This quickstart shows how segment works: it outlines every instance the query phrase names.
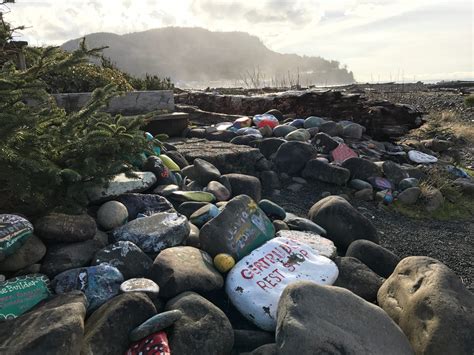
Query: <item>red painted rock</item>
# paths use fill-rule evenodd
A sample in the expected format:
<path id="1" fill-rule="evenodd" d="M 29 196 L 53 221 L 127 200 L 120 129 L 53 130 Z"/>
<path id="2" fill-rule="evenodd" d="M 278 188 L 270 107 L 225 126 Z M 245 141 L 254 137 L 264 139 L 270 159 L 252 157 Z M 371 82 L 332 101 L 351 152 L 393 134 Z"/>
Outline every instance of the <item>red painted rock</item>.
<path id="1" fill-rule="evenodd" d="M 350 158 L 354 157 L 358 157 L 357 153 L 350 148 L 346 145 L 341 143 L 338 147 L 331 152 L 331 155 L 334 162 L 341 163 Z"/>
<path id="2" fill-rule="evenodd" d="M 172 355 L 169 347 L 167 335 L 164 331 L 162 331 L 150 335 L 147 337 L 139 341 L 132 344 L 126 353 L 126 355 Z"/>

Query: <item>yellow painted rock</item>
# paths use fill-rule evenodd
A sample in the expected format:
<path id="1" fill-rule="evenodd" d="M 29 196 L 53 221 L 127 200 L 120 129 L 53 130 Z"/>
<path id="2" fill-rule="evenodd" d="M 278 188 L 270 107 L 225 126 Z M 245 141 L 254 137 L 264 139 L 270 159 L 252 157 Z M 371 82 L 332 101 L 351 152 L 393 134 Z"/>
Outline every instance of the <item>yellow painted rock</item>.
<path id="1" fill-rule="evenodd" d="M 161 154 L 159 157 L 162 161 L 165 166 L 171 171 L 175 172 L 179 172 L 180 170 L 179 166 L 170 158 L 167 155 Z"/>
<path id="2" fill-rule="evenodd" d="M 228 271 L 233 268 L 235 264 L 235 260 L 234 259 L 231 255 L 223 253 L 219 254 L 214 257 L 214 264 L 217 269 L 221 272 L 224 273 Z"/>

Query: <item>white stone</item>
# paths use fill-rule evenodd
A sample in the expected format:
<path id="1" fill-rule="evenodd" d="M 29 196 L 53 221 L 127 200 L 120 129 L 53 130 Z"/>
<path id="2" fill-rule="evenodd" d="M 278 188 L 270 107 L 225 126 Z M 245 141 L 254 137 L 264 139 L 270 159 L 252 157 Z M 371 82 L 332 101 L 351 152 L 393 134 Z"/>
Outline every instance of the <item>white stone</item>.
<path id="1" fill-rule="evenodd" d="M 439 160 L 437 158 L 431 155 L 430 155 L 416 150 L 412 150 L 408 152 L 408 156 L 411 161 L 418 163 L 435 163 Z"/>
<path id="2" fill-rule="evenodd" d="M 156 183 L 157 179 L 155 175 L 151 172 L 133 172 L 138 176 L 135 178 L 128 178 L 124 173 L 117 175 L 104 187 L 95 187 L 88 189 L 87 194 L 90 201 L 95 202 L 112 198 L 125 193 L 137 192 L 141 192 L 146 190 Z"/>
<path id="3" fill-rule="evenodd" d="M 103 204 L 99 209 L 97 213 L 97 221 L 100 226 L 105 230 L 110 230 L 114 228 L 122 225 L 127 222 L 128 216 L 128 211 L 126 207 L 121 202 L 115 201 L 110 201 Z"/>
<path id="4" fill-rule="evenodd" d="M 303 280 L 312 281 L 322 285 L 332 285 L 338 277 L 338 269 L 335 263 L 325 256 L 319 255 L 307 244 L 291 239 L 277 237 L 267 242 L 239 261 L 229 273 L 226 280 L 226 292 L 234 306 L 248 319 L 263 330 L 274 331 L 276 326 L 276 313 L 279 299 L 285 287 L 292 283 Z"/>
<path id="5" fill-rule="evenodd" d="M 320 255 L 327 257 L 331 259 L 335 258 L 337 254 L 337 249 L 332 241 L 319 235 L 319 234 L 307 231 L 286 230 L 282 230 L 276 233 L 276 237 L 280 237 L 295 240 L 302 243 L 308 244 L 312 248 L 314 252 Z"/>

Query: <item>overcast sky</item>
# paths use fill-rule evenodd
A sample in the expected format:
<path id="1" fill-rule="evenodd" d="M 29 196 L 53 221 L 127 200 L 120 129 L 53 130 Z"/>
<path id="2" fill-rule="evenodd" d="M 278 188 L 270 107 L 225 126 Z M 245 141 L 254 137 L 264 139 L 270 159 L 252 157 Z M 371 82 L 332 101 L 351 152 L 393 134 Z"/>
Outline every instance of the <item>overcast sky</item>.
<path id="1" fill-rule="evenodd" d="M 21 32 L 23 40 L 27 40 L 32 44 L 60 44 L 70 39 L 94 32 L 112 32 L 120 34 L 167 26 L 201 27 L 218 31 L 244 31 L 258 36 L 270 49 L 284 53 L 296 53 L 302 55 L 318 55 L 328 59 L 334 59 L 348 65 L 358 81 L 465 79 L 474 79 L 473 49 L 474 41 L 473 5 L 471 0 L 239 0 L 40 0 L 16 0 L 16 4 L 9 6 L 11 11 L 5 18 L 15 25 L 25 25 L 31 27 Z"/>

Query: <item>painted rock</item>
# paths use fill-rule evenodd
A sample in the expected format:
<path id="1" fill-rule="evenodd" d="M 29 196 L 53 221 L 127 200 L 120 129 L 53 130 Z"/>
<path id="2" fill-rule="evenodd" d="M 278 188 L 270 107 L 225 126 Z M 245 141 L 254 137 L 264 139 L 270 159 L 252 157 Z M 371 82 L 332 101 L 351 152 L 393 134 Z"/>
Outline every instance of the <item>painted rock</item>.
<path id="1" fill-rule="evenodd" d="M 243 127 L 250 127 L 252 123 L 252 119 L 249 117 L 240 117 L 234 121 L 233 126 L 234 127 L 238 129 L 242 128 Z"/>
<path id="2" fill-rule="evenodd" d="M 169 348 L 167 336 L 165 332 L 159 332 L 151 335 L 137 342 L 132 344 L 128 350 L 127 349 L 126 355 L 171 355 L 170 346 Z"/>
<path id="3" fill-rule="evenodd" d="M 161 331 L 171 326 L 172 325 L 183 316 L 183 313 L 179 310 L 176 309 L 160 313 L 150 318 L 136 328 L 131 331 L 129 337 L 131 341 L 137 341 L 146 337 L 150 335 Z"/>
<path id="4" fill-rule="evenodd" d="M 0 261 L 11 255 L 22 246 L 31 235 L 33 231 L 33 225 L 26 219 L 16 215 L 8 214 L 0 214 Z"/>
<path id="5" fill-rule="evenodd" d="M 254 251 L 237 263 L 227 276 L 226 285 L 226 292 L 234 306 L 248 319 L 263 330 L 274 331 L 276 326 L 276 313 L 279 299 L 285 287 L 297 281 L 307 280 L 323 285 L 332 285 L 338 277 L 338 269 L 335 263 L 329 259 L 314 252 L 313 248 L 306 244 L 290 239 L 278 237 L 273 239 Z"/>
<path id="6" fill-rule="evenodd" d="M 304 243 L 311 247 L 315 253 L 326 257 L 332 259 L 337 256 L 337 249 L 332 241 L 317 234 L 313 232 L 303 231 L 287 230 L 283 230 L 276 233 L 276 237 L 281 237 L 283 238 L 295 240 L 299 242 Z"/>
<path id="7" fill-rule="evenodd" d="M 233 257 L 231 255 L 223 253 L 220 253 L 213 258 L 214 265 L 221 273 L 225 273 L 232 269 L 235 265 L 235 261 Z"/>
<path id="8" fill-rule="evenodd" d="M 53 279 L 53 286 L 56 293 L 60 294 L 75 290 L 83 291 L 89 301 L 88 311 L 94 310 L 107 301 L 119 293 L 119 288 L 123 281 L 123 276 L 117 268 L 106 264 L 100 265 L 73 269 L 62 272 Z"/>
<path id="9" fill-rule="evenodd" d="M 246 195 L 239 195 L 228 202 L 219 215 L 204 225 L 200 231 L 200 236 L 201 248 L 213 256 L 222 253 L 230 254 L 235 260 L 239 260 L 244 256 L 263 244 L 274 236 L 274 227 L 272 223 L 261 209 L 257 206 L 256 202 Z"/>
<path id="10" fill-rule="evenodd" d="M 199 191 L 175 191 L 170 194 L 170 197 L 176 200 L 184 202 L 188 201 L 203 202 L 213 202 L 215 201 L 215 197 L 212 193 Z"/>
<path id="11" fill-rule="evenodd" d="M 0 282 L 0 320 L 6 320 L 15 318 L 26 312 L 43 300 L 49 297 L 52 293 L 50 286 L 50 281 L 45 275 L 37 274 L 30 274 L 28 275 L 22 276 L 10 279 Z"/>
<path id="12" fill-rule="evenodd" d="M 153 215 L 133 220 L 125 225 L 114 230 L 113 237 L 116 241 L 130 241 L 134 243 L 146 253 L 156 253 L 168 247 L 174 246 L 182 243 L 189 234 L 190 228 L 186 217 L 177 213 L 160 212 Z"/>
<path id="13" fill-rule="evenodd" d="M 203 226 L 206 223 L 213 218 L 217 216 L 220 212 L 219 208 L 212 204 L 208 204 L 195 211 L 190 217 L 190 222 L 199 227 Z"/>
<path id="14" fill-rule="evenodd" d="M 120 291 L 124 293 L 129 292 L 144 292 L 150 294 L 159 294 L 159 286 L 153 281 L 149 279 L 145 278 L 134 278 L 128 280 L 124 282 L 120 285 Z"/>
<path id="15" fill-rule="evenodd" d="M 156 176 L 151 172 L 133 172 L 137 177 L 129 178 L 123 173 L 115 176 L 105 187 L 93 187 L 88 189 L 87 192 L 88 197 L 91 202 L 96 202 L 113 198 L 125 193 L 145 191 L 155 184 L 157 180 Z"/>
<path id="16" fill-rule="evenodd" d="M 387 179 L 386 178 L 378 177 L 371 177 L 367 179 L 373 187 L 378 190 L 390 190 L 394 188 L 393 184 Z"/>
<path id="17" fill-rule="evenodd" d="M 331 156 L 333 161 L 337 163 L 341 163 L 350 158 L 354 157 L 358 157 L 358 154 L 350 148 L 345 144 L 341 144 L 331 152 Z"/>
<path id="18" fill-rule="evenodd" d="M 412 150 L 408 152 L 408 156 L 411 161 L 418 163 L 423 163 L 425 164 L 430 163 L 435 163 L 439 160 L 434 156 L 415 150 Z"/>
<path id="19" fill-rule="evenodd" d="M 164 154 L 161 154 L 159 157 L 162 161 L 165 166 L 171 171 L 174 172 L 179 172 L 181 169 L 179 167 L 171 158 Z"/>

